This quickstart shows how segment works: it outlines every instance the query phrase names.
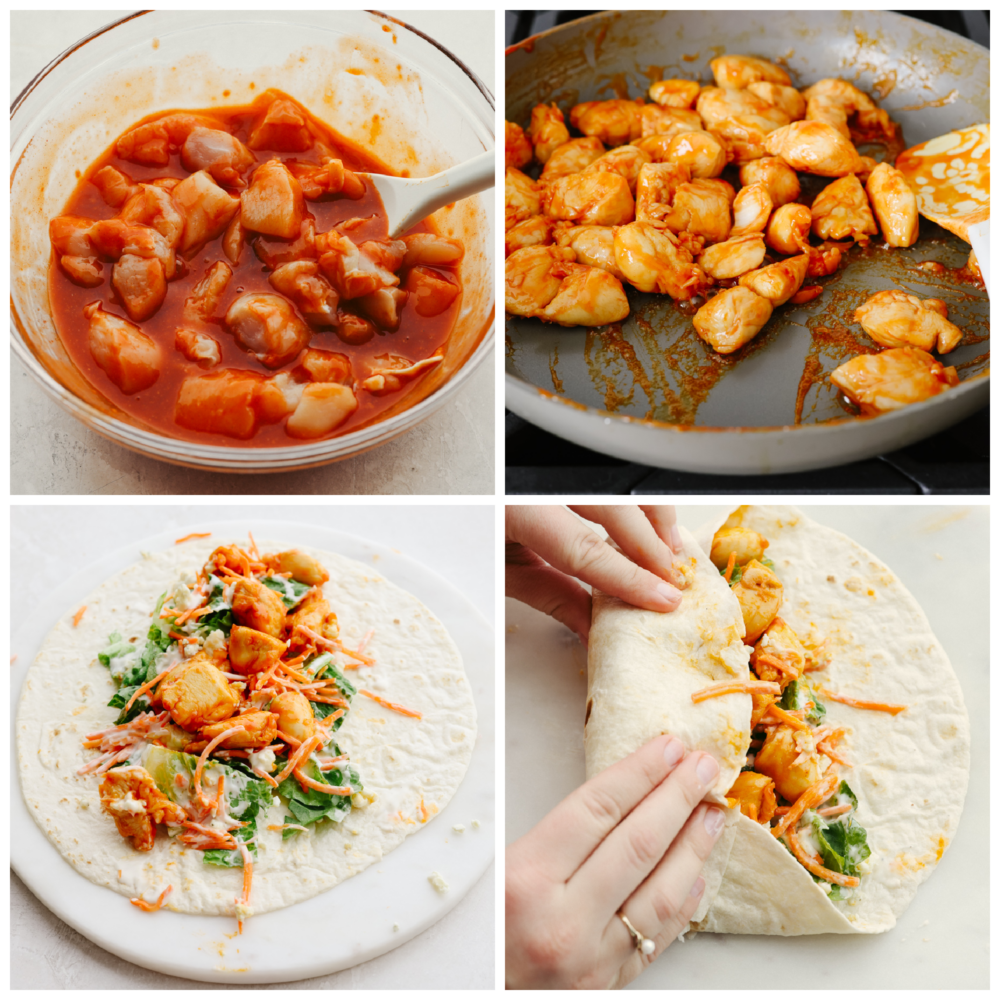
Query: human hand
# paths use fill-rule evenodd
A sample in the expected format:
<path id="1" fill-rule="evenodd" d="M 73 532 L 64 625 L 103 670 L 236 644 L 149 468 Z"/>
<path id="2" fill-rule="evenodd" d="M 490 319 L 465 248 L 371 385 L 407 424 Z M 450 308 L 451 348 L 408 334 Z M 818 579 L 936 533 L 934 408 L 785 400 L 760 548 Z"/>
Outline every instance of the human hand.
<path id="1" fill-rule="evenodd" d="M 682 544 L 673 507 L 648 505 L 573 506 L 568 509 L 558 505 L 507 505 L 506 510 L 506 594 L 552 616 L 577 633 L 586 645 L 591 616 L 591 596 L 576 578 L 636 606 L 659 612 L 674 611 L 682 599 L 672 567 L 672 553 L 680 553 Z M 604 526 L 610 538 L 622 549 L 621 553 L 569 512 Z"/>
<path id="2" fill-rule="evenodd" d="M 701 801 L 718 777 L 718 764 L 708 753 L 696 752 L 685 757 L 682 743 L 672 736 L 660 736 L 578 788 L 531 830 L 506 850 L 506 980 L 508 988 L 611 988 L 626 985 L 667 948 L 694 914 L 706 884 L 699 874 L 725 824 L 722 811 Z M 619 915 L 620 910 L 643 936 L 656 943 L 653 955 L 641 955 Z"/>

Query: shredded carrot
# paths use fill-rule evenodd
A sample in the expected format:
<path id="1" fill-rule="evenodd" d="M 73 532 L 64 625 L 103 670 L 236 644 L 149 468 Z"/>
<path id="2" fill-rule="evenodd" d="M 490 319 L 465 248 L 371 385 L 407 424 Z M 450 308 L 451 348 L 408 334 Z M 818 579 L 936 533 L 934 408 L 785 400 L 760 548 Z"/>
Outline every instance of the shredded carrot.
<path id="1" fill-rule="evenodd" d="M 369 629 L 362 639 L 358 644 L 357 649 L 359 653 L 363 652 L 371 638 L 374 636 L 374 629 Z"/>
<path id="2" fill-rule="evenodd" d="M 284 733 L 280 730 L 276 730 L 278 737 L 284 742 L 293 747 L 297 748 L 301 746 L 302 742 Z"/>
<path id="3" fill-rule="evenodd" d="M 210 742 L 201 753 L 194 775 L 194 785 L 196 796 L 202 804 L 207 805 L 208 801 L 203 794 L 200 781 L 203 769 L 210 753 L 228 737 L 238 732 L 246 732 L 245 726 L 236 726 L 221 733 Z"/>
<path id="4" fill-rule="evenodd" d="M 277 787 L 278 782 L 268 773 L 256 768 L 251 768 L 255 773 L 273 787 Z"/>
<path id="5" fill-rule="evenodd" d="M 729 556 L 726 569 L 723 575 L 727 583 L 731 582 L 731 577 L 736 565 L 736 554 L 734 550 Z"/>
<path id="6" fill-rule="evenodd" d="M 770 666 L 788 676 L 794 678 L 798 678 L 798 672 L 795 668 L 787 666 L 780 658 L 772 654 L 766 653 L 759 653 L 756 662 L 766 666 Z"/>
<path id="7" fill-rule="evenodd" d="M 377 695 L 364 689 L 359 689 L 360 693 L 373 700 L 384 707 L 404 715 L 419 719 L 423 719 L 421 713 L 408 709 L 401 705 L 384 699 Z"/>
<path id="8" fill-rule="evenodd" d="M 200 538 L 206 538 L 211 536 L 210 532 L 206 533 L 192 533 L 176 540 L 174 544 L 180 544 L 193 539 Z"/>
<path id="9" fill-rule="evenodd" d="M 295 776 L 304 788 L 311 788 L 332 795 L 350 795 L 354 793 L 350 786 L 333 786 L 327 783 L 318 782 L 305 774 L 300 767 L 296 767 L 294 771 Z"/>
<path id="10" fill-rule="evenodd" d="M 251 556 L 253 556 L 254 560 L 260 562 L 261 557 L 252 533 L 248 531 L 248 535 L 250 540 L 250 547 L 249 551 Z"/>
<path id="11" fill-rule="evenodd" d="M 288 762 L 285 767 L 275 779 L 279 783 L 283 781 L 290 774 L 322 743 L 322 738 L 318 735 L 314 735 L 299 746 L 289 758 Z M 283 735 L 282 739 L 286 739 Z"/>
<path id="12" fill-rule="evenodd" d="M 692 693 L 691 698 L 695 704 L 713 697 L 734 693 L 760 693 L 781 695 L 780 685 L 774 682 L 747 680 L 749 681 L 729 681 L 716 684 Z"/>
<path id="13" fill-rule="evenodd" d="M 74 628 L 78 626 L 83 616 L 87 606 L 85 605 L 80 607 L 73 617 L 73 624 Z"/>
<path id="14" fill-rule="evenodd" d="M 798 730 L 806 730 L 810 728 L 805 722 L 775 704 L 768 705 L 766 714 L 771 714 L 780 721 L 792 728 Z"/>
<path id="15" fill-rule="evenodd" d="M 308 637 L 313 640 L 316 645 L 322 646 L 342 652 L 367 665 L 372 666 L 377 662 L 374 659 L 359 651 L 351 649 L 345 646 L 337 640 L 329 640 L 320 635 L 310 628 L 306 626 L 300 625 L 297 630 Z"/>
<path id="16" fill-rule="evenodd" d="M 281 825 L 268 825 L 267 829 L 274 831 L 282 831 L 286 829 L 295 829 L 304 832 L 309 832 L 307 827 L 297 824 L 283 824 Z"/>
<path id="17" fill-rule="evenodd" d="M 154 903 L 150 903 L 140 898 L 132 898 L 129 902 L 146 912 L 156 912 L 161 908 L 165 899 L 172 890 L 172 885 L 168 885 L 161 893 Z"/>
<path id="18" fill-rule="evenodd" d="M 797 823 L 805 811 L 826 801 L 836 790 L 839 779 L 837 775 L 831 771 L 804 791 L 802 793 L 777 825 L 771 831 L 776 838 L 780 838 L 786 831 Z"/>
<path id="19" fill-rule="evenodd" d="M 317 724 L 325 728 L 329 728 L 336 720 L 340 718 L 346 713 L 346 709 L 339 709 L 332 713 L 324 719 L 321 720 L 317 719 Z"/>
<path id="20" fill-rule="evenodd" d="M 860 879 L 831 871 L 823 866 L 820 859 L 807 853 L 799 841 L 794 829 L 788 829 L 785 838 L 795 856 L 808 871 L 823 880 L 847 887 L 856 887 L 860 885 Z"/>
<path id="21" fill-rule="evenodd" d="M 422 797 L 420 801 L 419 807 L 421 814 L 421 822 L 426 823 L 429 816 L 429 813 Z"/>
<path id="22" fill-rule="evenodd" d="M 137 688 L 125 706 L 125 711 L 128 711 L 136 700 L 143 694 L 150 690 L 173 668 L 171 667 L 159 673 L 156 677 Z"/>
<path id="23" fill-rule="evenodd" d="M 835 693 L 823 688 L 819 688 L 819 693 L 832 700 L 856 708 L 884 712 L 895 715 L 905 710 L 909 706 L 901 705 L 896 705 L 878 702 L 857 699 Z"/>
<path id="24" fill-rule="evenodd" d="M 191 638 L 190 636 L 183 634 L 177 633 L 171 630 L 168 634 L 168 636 L 177 640 L 181 641 L 185 641 Z"/>
<path id="25" fill-rule="evenodd" d="M 241 902 L 245 905 L 249 904 L 249 899 L 252 882 L 253 866 L 253 862 L 248 850 L 242 841 L 237 841 L 237 846 L 243 858 L 243 892 L 242 899 L 236 902 Z M 242 934 L 243 922 L 242 918 L 238 919 L 238 925 L 239 933 Z"/>

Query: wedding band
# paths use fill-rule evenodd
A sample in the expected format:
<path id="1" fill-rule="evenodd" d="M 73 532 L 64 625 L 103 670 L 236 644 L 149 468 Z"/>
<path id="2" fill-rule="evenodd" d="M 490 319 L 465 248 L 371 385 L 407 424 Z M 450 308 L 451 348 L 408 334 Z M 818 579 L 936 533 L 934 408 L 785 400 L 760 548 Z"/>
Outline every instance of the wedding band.
<path id="1" fill-rule="evenodd" d="M 638 951 L 644 955 L 651 955 L 655 950 L 655 942 L 651 939 L 646 937 L 637 930 L 620 910 L 617 915 L 622 921 L 633 940 Z"/>

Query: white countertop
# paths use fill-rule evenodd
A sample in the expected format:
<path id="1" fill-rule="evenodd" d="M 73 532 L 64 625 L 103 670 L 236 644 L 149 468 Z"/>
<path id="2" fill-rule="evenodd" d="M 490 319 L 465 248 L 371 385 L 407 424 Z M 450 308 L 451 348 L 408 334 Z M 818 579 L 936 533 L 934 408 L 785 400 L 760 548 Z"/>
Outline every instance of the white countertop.
<path id="1" fill-rule="evenodd" d="M 985 989 L 989 983 L 989 623 L 989 506 L 942 507 L 925 505 L 799 505 L 812 519 L 844 533 L 882 559 L 899 577 L 923 608 L 961 683 L 971 725 L 971 772 L 968 792 L 958 832 L 939 865 L 892 930 L 879 935 L 820 935 L 789 938 L 700 934 L 684 943 L 676 942 L 632 984 L 631 988 L 745 989 L 751 984 L 804 989 Z M 531 829 L 554 805 L 584 781 L 583 724 L 586 695 L 586 652 L 573 634 L 553 620 L 509 598 L 506 602 L 506 838 L 508 843 Z M 727 508 L 720 506 L 678 506 L 679 524 L 693 530 Z"/>
<path id="2" fill-rule="evenodd" d="M 14 506 L 11 510 L 11 569 L 16 582 L 11 595 L 12 622 L 20 621 L 60 582 L 86 567 L 105 551 L 171 528 L 184 528 L 199 520 L 226 518 L 282 519 L 323 524 L 396 549 L 444 577 L 470 599 L 491 624 L 494 620 L 494 509 L 491 505 L 402 507 L 393 505 L 320 507 L 287 505 L 270 507 L 164 506 Z M 379 988 L 492 989 L 494 985 L 495 869 L 493 864 L 472 890 L 432 928 L 391 952 L 348 970 L 315 979 L 255 989 L 320 989 Z M 11 988 L 16 989 L 190 989 L 196 984 L 140 968 L 105 952 L 58 919 L 12 873 L 11 878 Z M 201 988 L 236 989 L 241 987 L 212 984 Z"/>
<path id="3" fill-rule="evenodd" d="M 244 476 L 181 468 L 133 453 L 91 432 L 52 401 L 16 360 L 11 363 L 11 494 L 153 495 L 370 494 L 494 494 L 495 369 L 487 358 L 453 401 L 409 432 L 376 449 L 344 461 L 301 472 Z M 52 59 L 85 35 L 122 17 L 125 11 L 15 11 L 10 14 L 11 96 L 15 95 Z M 385 11 L 429 34 L 466 63 L 490 89 L 495 89 L 495 20 L 493 11 Z"/>

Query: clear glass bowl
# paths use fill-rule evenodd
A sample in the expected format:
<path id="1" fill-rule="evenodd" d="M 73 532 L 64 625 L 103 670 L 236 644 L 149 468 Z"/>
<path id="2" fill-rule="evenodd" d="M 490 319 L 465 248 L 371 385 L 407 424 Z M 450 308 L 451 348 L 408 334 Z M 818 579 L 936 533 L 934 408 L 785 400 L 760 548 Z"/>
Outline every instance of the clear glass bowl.
<path id="1" fill-rule="evenodd" d="M 134 451 L 177 464 L 221 471 L 250 472 L 302 469 L 349 457 L 397 437 L 446 404 L 493 350 L 495 307 L 494 264 L 494 200 L 489 192 L 442 209 L 433 218 L 441 232 L 462 240 L 467 250 L 461 269 L 464 292 L 461 313 L 445 350 L 445 361 L 417 384 L 377 422 L 343 436 L 308 444 L 266 448 L 205 445 L 167 437 L 143 428 L 90 385 L 69 358 L 56 333 L 47 300 L 48 220 L 60 213 L 78 181 L 76 171 L 90 165 L 126 127 L 147 114 L 172 109 L 244 104 L 272 86 L 288 92 L 340 133 L 360 143 L 393 168 L 424 177 L 494 147 L 494 101 L 488 89 L 455 56 L 419 31 L 377 12 L 154 11 L 129 16 L 77 43 L 46 67 L 13 102 L 11 122 L 11 318 L 13 352 L 54 400 L 92 430 Z"/>

